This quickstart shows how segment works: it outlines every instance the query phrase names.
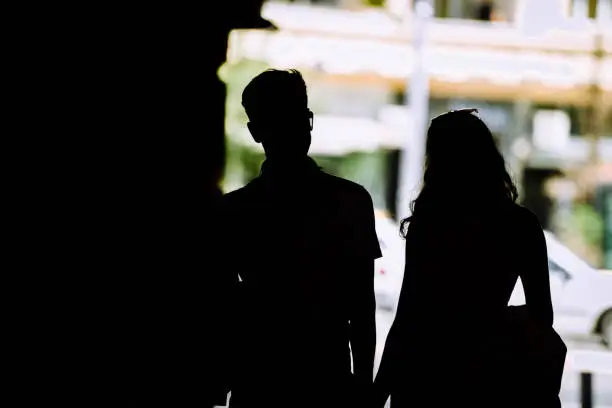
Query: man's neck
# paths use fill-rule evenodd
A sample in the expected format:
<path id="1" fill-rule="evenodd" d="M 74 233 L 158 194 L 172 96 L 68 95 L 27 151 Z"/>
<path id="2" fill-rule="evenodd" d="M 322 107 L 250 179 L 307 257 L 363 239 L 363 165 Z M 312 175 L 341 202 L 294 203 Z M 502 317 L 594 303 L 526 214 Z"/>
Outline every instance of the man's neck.
<path id="1" fill-rule="evenodd" d="M 319 169 L 315 161 L 307 155 L 289 158 L 285 157 L 280 158 L 268 157 L 266 159 L 262 166 L 262 174 L 267 173 L 275 173 L 279 172 L 291 174 L 297 172 L 301 172 L 315 169 Z"/>

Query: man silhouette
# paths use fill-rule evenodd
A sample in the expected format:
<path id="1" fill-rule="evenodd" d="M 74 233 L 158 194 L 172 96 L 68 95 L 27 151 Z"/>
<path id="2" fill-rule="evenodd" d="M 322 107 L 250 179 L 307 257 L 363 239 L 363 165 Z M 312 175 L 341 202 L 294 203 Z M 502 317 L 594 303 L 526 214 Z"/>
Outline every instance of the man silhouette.
<path id="1" fill-rule="evenodd" d="M 239 297 L 234 334 L 233 372 L 230 407 L 321 407 L 356 406 L 366 401 L 365 395 L 372 383 L 375 345 L 374 260 L 381 256 L 375 229 L 373 203 L 367 191 L 361 185 L 324 173 L 308 155 L 313 125 L 313 113 L 309 111 L 306 84 L 297 70 L 267 70 L 253 79 L 243 91 L 242 102 L 249 119 L 248 127 L 254 140 L 263 146 L 266 156 L 260 176 L 244 187 L 224 196 L 225 250 L 226 272 L 239 277 Z M 351 373 L 351 350 L 353 369 Z"/>

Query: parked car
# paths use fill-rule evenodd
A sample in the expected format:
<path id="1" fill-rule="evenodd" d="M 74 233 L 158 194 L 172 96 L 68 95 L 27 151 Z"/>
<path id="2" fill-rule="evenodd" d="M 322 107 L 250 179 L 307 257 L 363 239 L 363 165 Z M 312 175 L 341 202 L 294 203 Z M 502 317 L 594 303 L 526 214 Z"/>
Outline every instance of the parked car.
<path id="1" fill-rule="evenodd" d="M 550 283 L 554 314 L 554 326 L 562 336 L 581 337 L 585 338 L 595 336 L 599 337 L 612 349 L 612 272 L 597 270 L 579 257 L 563 244 L 550 231 L 544 231 L 548 250 Z M 395 221 L 381 212 L 376 212 L 376 227 L 383 256 L 375 262 L 375 289 L 378 308 L 395 312 L 402 282 L 405 257 L 405 242 L 399 234 L 399 226 Z M 509 304 L 516 305 L 525 304 L 525 299 L 520 278 L 511 296 Z"/>
<path id="2" fill-rule="evenodd" d="M 551 232 L 545 231 L 545 236 L 548 250 L 550 283 L 554 314 L 554 326 L 559 333 L 566 336 L 587 337 L 594 335 L 599 336 L 612 349 L 612 274 L 604 271 L 599 271 L 580 258 L 558 240 Z M 519 278 L 509 304 L 524 304 L 524 294 L 521 282 Z"/>

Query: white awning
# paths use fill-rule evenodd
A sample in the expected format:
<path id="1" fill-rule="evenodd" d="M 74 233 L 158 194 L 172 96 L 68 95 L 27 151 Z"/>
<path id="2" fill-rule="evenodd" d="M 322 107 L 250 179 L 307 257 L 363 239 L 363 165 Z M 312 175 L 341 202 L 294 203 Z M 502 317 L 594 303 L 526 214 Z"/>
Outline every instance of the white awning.
<path id="1" fill-rule="evenodd" d="M 250 31 L 235 33 L 231 38 L 229 60 L 234 61 L 244 58 L 265 61 L 272 66 L 283 68 L 297 67 L 302 69 L 307 68 L 323 73 L 340 75 L 373 74 L 391 78 L 409 78 L 414 66 L 414 52 L 407 42 L 387 42 L 372 39 L 337 37 L 320 34 L 301 34 L 284 31 L 272 32 Z M 515 51 L 496 49 L 469 48 L 438 44 L 431 44 L 426 47 L 424 65 L 434 79 L 451 82 L 457 81 L 482 80 L 494 83 L 515 85 L 524 82 L 536 82 L 553 88 L 567 88 L 590 84 L 594 75 L 593 57 L 587 54 L 557 54 L 531 50 Z"/>
<path id="2" fill-rule="evenodd" d="M 344 117 L 328 115 L 316 115 L 312 135 L 311 153 L 315 154 L 336 155 L 341 155 L 356 151 L 365 152 L 374 151 L 386 145 L 391 137 L 390 129 L 382 123 L 372 119 L 355 117 Z"/>

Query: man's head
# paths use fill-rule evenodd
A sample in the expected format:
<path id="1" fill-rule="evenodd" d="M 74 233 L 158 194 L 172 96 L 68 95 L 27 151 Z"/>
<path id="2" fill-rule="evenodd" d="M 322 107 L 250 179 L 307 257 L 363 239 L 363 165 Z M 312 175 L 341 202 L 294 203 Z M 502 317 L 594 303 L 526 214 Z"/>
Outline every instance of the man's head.
<path id="1" fill-rule="evenodd" d="M 307 155 L 310 146 L 313 114 L 308 108 L 308 101 L 306 85 L 302 76 L 297 70 L 277 70 L 271 69 L 265 71 L 254 78 L 245 88 L 242 95 L 242 103 L 249 119 L 248 128 L 255 141 L 262 144 L 268 158 L 291 159 Z"/>

